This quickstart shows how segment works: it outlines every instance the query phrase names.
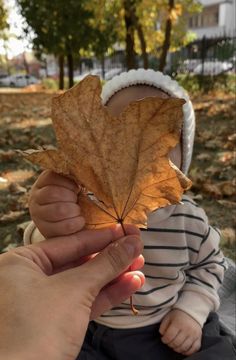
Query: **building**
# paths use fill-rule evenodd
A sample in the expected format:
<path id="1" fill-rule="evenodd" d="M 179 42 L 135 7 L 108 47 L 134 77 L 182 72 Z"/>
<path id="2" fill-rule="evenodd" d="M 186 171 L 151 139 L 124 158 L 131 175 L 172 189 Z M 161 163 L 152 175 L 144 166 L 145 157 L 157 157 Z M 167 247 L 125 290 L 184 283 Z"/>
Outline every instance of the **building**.
<path id="1" fill-rule="evenodd" d="M 235 36 L 235 23 L 236 5 L 235 7 L 236 0 L 199 0 L 203 7 L 202 12 L 194 15 L 189 18 L 189 30 L 190 30 L 197 34 L 198 40 L 204 36 L 209 37 L 219 37 L 227 35 L 231 37 Z"/>

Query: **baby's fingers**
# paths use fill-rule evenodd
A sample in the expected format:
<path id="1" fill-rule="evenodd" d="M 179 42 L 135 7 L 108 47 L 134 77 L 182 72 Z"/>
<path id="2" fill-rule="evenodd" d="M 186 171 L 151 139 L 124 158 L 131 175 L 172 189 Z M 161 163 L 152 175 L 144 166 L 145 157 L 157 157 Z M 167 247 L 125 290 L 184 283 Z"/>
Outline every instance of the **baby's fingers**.
<path id="1" fill-rule="evenodd" d="M 183 353 L 182 354 L 189 351 L 192 346 L 194 342 L 194 339 L 190 337 L 188 337 L 180 346 L 176 347 L 173 348 L 175 352 L 179 353 Z"/>
<path id="2" fill-rule="evenodd" d="M 183 355 L 188 356 L 189 356 L 196 352 L 200 350 L 201 346 L 201 338 L 199 338 L 195 340 L 190 348 L 186 351 L 182 353 Z"/>
<path id="3" fill-rule="evenodd" d="M 32 199 L 31 197 L 29 201 L 34 200 L 33 203 L 38 203 L 36 204 L 44 205 L 57 202 L 71 202 L 76 203 L 77 201 L 77 194 L 73 191 L 69 189 L 59 186 L 53 185 L 49 185 L 42 188 L 41 188 L 34 192 L 34 199 Z"/>
<path id="4" fill-rule="evenodd" d="M 49 222 L 55 222 L 65 220 L 69 218 L 74 218 L 78 216 L 80 216 L 81 210 L 80 212 L 80 208 L 76 203 L 70 202 L 55 202 L 57 203 L 53 203 L 44 205 L 35 204 L 35 205 L 31 210 L 31 216 L 39 218 L 41 220 Z"/>
<path id="5" fill-rule="evenodd" d="M 184 332 L 180 331 L 180 333 L 179 331 L 177 335 L 169 344 L 168 342 L 168 346 L 174 349 L 180 347 L 184 342 L 187 338 L 188 334 L 187 336 Z"/>
<path id="6" fill-rule="evenodd" d="M 49 222 L 41 220 L 38 219 L 36 224 L 40 231 L 46 238 L 50 238 L 59 236 L 70 235 L 80 231 L 84 227 L 85 223 L 85 219 L 81 216 L 76 216 L 76 217 L 56 222 Z"/>
<path id="7" fill-rule="evenodd" d="M 47 170 L 42 172 L 35 183 L 35 186 L 38 188 L 42 188 L 49 185 L 58 186 L 66 188 L 71 190 L 72 191 L 77 192 L 78 190 L 78 188 L 75 182 L 72 180 L 62 175 L 61 175 L 49 170 Z"/>
<path id="8" fill-rule="evenodd" d="M 178 335 L 179 331 L 180 330 L 176 327 L 172 325 L 171 325 L 165 330 L 164 334 L 161 339 L 163 343 L 168 345 L 172 342 L 173 342 L 177 335 Z"/>

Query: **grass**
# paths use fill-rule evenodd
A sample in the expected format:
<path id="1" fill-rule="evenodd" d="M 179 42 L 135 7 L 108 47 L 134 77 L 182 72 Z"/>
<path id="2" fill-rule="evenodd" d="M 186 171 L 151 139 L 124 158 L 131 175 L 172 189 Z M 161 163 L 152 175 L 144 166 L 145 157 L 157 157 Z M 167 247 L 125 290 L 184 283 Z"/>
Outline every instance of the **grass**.
<path id="1" fill-rule="evenodd" d="M 23 232 L 26 222 L 30 219 L 27 206 L 29 192 L 32 185 L 39 173 L 39 169 L 26 161 L 14 150 L 33 148 L 43 145 L 55 144 L 55 137 L 51 126 L 50 113 L 51 100 L 56 92 L 46 90 L 39 92 L 30 92 L 22 91 L 0 92 L 0 212 L 0 252 L 22 243 Z M 191 190 L 191 194 L 207 213 L 211 224 L 218 227 L 223 233 L 221 245 L 225 254 L 235 260 L 235 240 L 234 221 L 236 213 L 236 202 L 233 179 L 235 172 L 235 159 L 233 154 L 236 142 L 234 119 L 235 107 L 235 96 L 226 92 L 218 91 L 218 93 L 198 94 L 192 98 L 196 114 L 196 138 L 193 159 L 189 175 L 194 184 Z"/>

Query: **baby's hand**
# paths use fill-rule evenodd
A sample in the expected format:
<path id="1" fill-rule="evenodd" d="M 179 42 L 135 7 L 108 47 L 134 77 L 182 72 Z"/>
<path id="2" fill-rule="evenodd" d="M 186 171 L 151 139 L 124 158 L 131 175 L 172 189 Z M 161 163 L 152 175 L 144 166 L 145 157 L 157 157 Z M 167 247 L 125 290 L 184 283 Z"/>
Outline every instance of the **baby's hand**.
<path id="1" fill-rule="evenodd" d="M 39 177 L 32 188 L 29 201 L 29 208 L 32 219 L 39 230 L 45 238 L 50 238 L 58 236 L 70 235 L 79 231 L 83 228 L 85 223 L 84 219 L 80 214 L 80 208 L 77 202 L 78 187 L 73 181 L 65 177 L 50 171 L 44 171 Z"/>
<path id="2" fill-rule="evenodd" d="M 198 322 L 189 315 L 183 311 L 176 309 L 174 309 L 167 314 L 163 319 L 161 323 L 159 331 L 162 336 L 161 340 L 170 347 L 176 352 L 188 356 L 196 352 L 200 349 L 201 345 L 202 329 Z"/>

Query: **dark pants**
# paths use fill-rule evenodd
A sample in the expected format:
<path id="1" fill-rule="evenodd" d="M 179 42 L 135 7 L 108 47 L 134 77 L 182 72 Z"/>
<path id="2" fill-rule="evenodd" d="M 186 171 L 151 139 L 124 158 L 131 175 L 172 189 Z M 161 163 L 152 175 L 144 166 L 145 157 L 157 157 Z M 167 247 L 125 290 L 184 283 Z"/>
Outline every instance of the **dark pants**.
<path id="1" fill-rule="evenodd" d="M 135 329 L 113 329 L 91 322 L 89 326 L 81 352 L 76 360 L 164 360 L 180 360 L 184 359 L 193 360 L 236 360 L 236 353 L 229 337 L 221 333 L 217 314 L 211 313 L 203 329 L 202 346 L 198 352 L 188 357 L 186 357 L 173 351 L 166 345 L 162 343 L 159 333 L 159 324 L 144 327 Z"/>

